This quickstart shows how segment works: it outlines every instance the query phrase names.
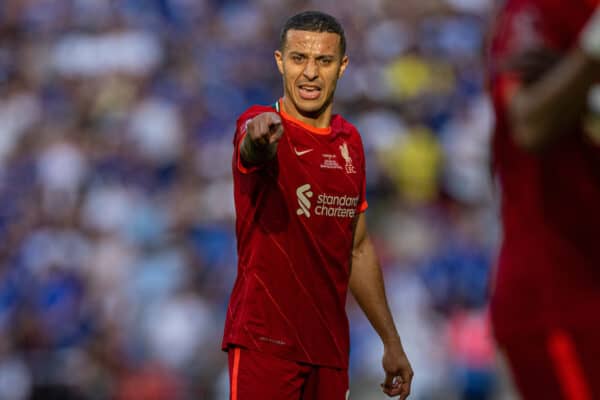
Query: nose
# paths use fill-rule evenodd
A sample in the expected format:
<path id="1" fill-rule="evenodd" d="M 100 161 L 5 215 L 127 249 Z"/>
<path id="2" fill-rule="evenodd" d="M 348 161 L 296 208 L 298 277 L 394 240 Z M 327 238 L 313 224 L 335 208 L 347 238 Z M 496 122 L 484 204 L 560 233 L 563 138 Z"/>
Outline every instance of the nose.
<path id="1" fill-rule="evenodd" d="M 306 63 L 304 68 L 303 75 L 309 80 L 314 80 L 318 75 L 318 66 L 316 60 L 309 59 Z"/>

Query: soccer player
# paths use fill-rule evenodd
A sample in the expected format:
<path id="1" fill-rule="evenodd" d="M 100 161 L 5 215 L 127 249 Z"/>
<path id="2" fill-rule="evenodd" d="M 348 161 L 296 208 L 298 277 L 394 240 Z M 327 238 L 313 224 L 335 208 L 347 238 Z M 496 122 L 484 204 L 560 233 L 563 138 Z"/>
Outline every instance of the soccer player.
<path id="1" fill-rule="evenodd" d="M 381 387 L 386 394 L 404 399 L 409 393 L 413 372 L 402 345 L 388 306 L 380 268 L 366 228 L 365 161 L 361 138 L 355 127 L 338 115 L 332 115 L 333 98 L 337 82 L 348 65 L 344 32 L 334 17 L 318 12 L 305 12 L 289 18 L 282 30 L 279 49 L 273 54 L 283 81 L 283 97 L 271 106 L 252 106 L 238 118 L 234 142 L 233 170 L 239 264 L 237 277 L 228 308 L 222 349 L 228 350 L 231 400 L 270 399 L 342 400 L 348 398 L 349 327 L 345 307 L 348 287 L 383 341 L 384 350 L 382 363 L 386 375 Z"/>
<path id="2" fill-rule="evenodd" d="M 600 78 L 600 13 L 597 0 L 507 0 L 499 14 L 490 47 L 490 87 L 497 117 L 493 143 L 494 166 L 501 194 L 501 216 L 503 224 L 503 237 L 490 307 L 495 336 L 508 361 L 516 385 L 523 399 L 559 399 L 582 400 L 600 399 L 600 247 L 600 141 L 587 122 L 594 108 L 589 101 L 594 85 Z"/>

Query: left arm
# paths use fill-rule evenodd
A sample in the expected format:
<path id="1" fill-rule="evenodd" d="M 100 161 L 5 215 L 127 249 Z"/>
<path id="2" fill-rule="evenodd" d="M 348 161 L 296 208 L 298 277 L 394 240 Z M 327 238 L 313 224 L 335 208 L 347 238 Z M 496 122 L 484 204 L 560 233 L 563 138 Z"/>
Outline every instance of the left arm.
<path id="1" fill-rule="evenodd" d="M 386 374 L 385 381 L 382 386 L 385 393 L 390 396 L 400 396 L 400 400 L 404 399 L 409 395 L 413 371 L 403 348 L 390 311 L 385 292 L 382 273 L 371 241 L 367 232 L 365 214 L 360 213 L 355 229 L 352 256 L 352 266 L 349 284 L 350 290 L 361 308 L 380 337 L 384 345 L 384 353 L 382 363 Z"/>

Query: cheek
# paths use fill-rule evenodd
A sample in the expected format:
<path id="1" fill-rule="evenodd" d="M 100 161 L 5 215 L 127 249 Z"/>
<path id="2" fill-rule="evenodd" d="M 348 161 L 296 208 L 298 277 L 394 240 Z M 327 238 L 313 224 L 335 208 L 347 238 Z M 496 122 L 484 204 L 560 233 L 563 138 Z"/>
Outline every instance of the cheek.
<path id="1" fill-rule="evenodd" d="M 325 76 L 325 80 L 328 85 L 328 86 L 332 86 L 336 84 L 337 81 L 339 76 L 338 71 L 331 71 Z"/>
<path id="2" fill-rule="evenodd" d="M 284 69 L 284 76 L 286 81 L 290 83 L 292 83 L 297 79 L 299 74 L 297 70 L 297 68 L 292 67 L 288 67 Z"/>

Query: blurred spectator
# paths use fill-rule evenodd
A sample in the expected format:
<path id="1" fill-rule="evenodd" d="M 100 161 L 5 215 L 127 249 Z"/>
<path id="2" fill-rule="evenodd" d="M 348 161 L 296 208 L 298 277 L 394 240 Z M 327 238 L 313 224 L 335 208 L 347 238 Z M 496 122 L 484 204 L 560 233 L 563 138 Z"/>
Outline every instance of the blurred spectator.
<path id="1" fill-rule="evenodd" d="M 389 148 L 381 152 L 381 159 L 385 169 L 396 185 L 401 197 L 411 204 L 422 204 L 432 202 L 437 196 L 439 192 L 439 171 L 441 163 L 441 151 L 437 139 L 427 127 L 421 125 L 412 126 Z"/>

